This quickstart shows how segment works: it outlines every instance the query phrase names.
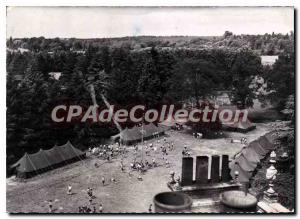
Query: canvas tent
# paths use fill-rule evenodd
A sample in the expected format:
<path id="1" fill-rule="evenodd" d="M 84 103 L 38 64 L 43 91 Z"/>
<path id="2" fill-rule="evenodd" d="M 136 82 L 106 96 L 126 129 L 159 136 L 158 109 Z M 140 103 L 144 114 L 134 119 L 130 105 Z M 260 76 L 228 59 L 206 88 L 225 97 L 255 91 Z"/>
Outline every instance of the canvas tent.
<path id="1" fill-rule="evenodd" d="M 246 158 L 242 153 L 240 154 L 239 155 L 239 156 L 235 158 L 235 162 L 237 162 L 243 170 L 250 172 L 252 172 L 256 167 L 257 163 L 253 162 L 250 159 Z"/>
<path id="2" fill-rule="evenodd" d="M 251 142 L 250 142 L 248 146 L 243 148 L 234 158 L 231 162 L 229 166 L 231 170 L 231 175 L 234 179 L 235 175 L 235 172 L 238 171 L 239 173 L 239 178 L 240 182 L 248 182 L 252 174 L 255 170 L 260 160 L 264 158 L 268 152 L 275 149 L 274 140 L 275 142 L 276 136 L 272 132 L 270 133 L 265 134 L 267 135 L 262 136 L 258 139 Z"/>
<path id="3" fill-rule="evenodd" d="M 177 127 L 175 126 L 180 126 L 184 125 L 187 121 L 187 119 L 176 120 L 171 116 L 168 117 L 168 118 L 163 121 L 159 123 L 159 127 L 161 127 L 167 130 L 171 129 L 171 128 L 175 129 Z"/>
<path id="4" fill-rule="evenodd" d="M 260 158 L 261 159 L 265 157 L 263 156 L 265 156 L 267 152 L 260 143 L 256 140 L 252 142 L 251 142 L 248 147 L 250 149 L 256 152 L 257 154 Z"/>
<path id="5" fill-rule="evenodd" d="M 229 166 L 231 170 L 230 173 L 233 179 L 235 178 L 235 173 L 237 170 L 238 174 L 238 180 L 240 183 L 244 183 L 249 182 L 249 178 L 252 176 L 252 172 L 248 171 L 246 171 L 242 168 L 241 167 L 239 163 L 231 163 Z"/>
<path id="6" fill-rule="evenodd" d="M 136 143 L 141 141 L 143 137 L 144 140 L 149 139 L 155 136 L 156 135 L 160 135 L 164 134 L 165 130 L 163 127 L 159 127 L 153 124 L 154 123 L 148 123 L 150 124 L 145 124 L 142 126 L 135 126 L 129 129 L 130 128 L 125 128 L 122 132 L 114 136 L 112 136 L 112 139 L 115 141 L 119 140 L 121 143 L 129 145 L 132 144 Z"/>
<path id="7" fill-rule="evenodd" d="M 253 150 L 252 149 L 247 147 L 247 148 L 242 151 L 242 154 L 245 155 L 243 156 L 247 158 L 249 162 L 256 164 L 260 162 L 261 157 Z"/>
<path id="8" fill-rule="evenodd" d="M 233 105 L 223 105 L 225 106 L 220 106 L 218 110 L 219 112 L 219 113 L 224 110 L 229 110 L 232 112 L 233 116 L 232 120 L 227 122 L 222 122 L 222 127 L 226 130 L 231 131 L 242 132 L 244 133 L 252 130 L 256 128 L 256 126 L 250 122 L 248 118 L 247 117 L 245 121 L 243 121 L 243 113 L 239 114 L 239 117 L 237 121 L 235 121 L 235 117 L 238 109 L 238 107 Z"/>
<path id="9" fill-rule="evenodd" d="M 40 149 L 40 151 L 36 153 L 32 154 L 25 153 L 25 155 L 21 158 L 16 163 L 11 166 L 15 170 L 17 177 L 23 178 L 27 178 L 46 171 L 56 168 L 60 166 L 80 160 L 85 158 L 85 153 L 80 150 L 76 148 L 68 141 L 65 145 L 59 146 L 55 146 L 48 150 L 44 150 Z"/>
<path id="10" fill-rule="evenodd" d="M 260 144 L 261 145 L 262 145 L 265 150 L 273 150 L 274 148 L 274 144 L 269 141 L 266 136 L 263 136 L 259 138 L 258 141 Z"/>
<path id="11" fill-rule="evenodd" d="M 244 133 L 252 130 L 256 128 L 257 127 L 253 124 L 247 119 L 246 121 L 242 121 L 240 118 L 239 121 L 235 122 L 222 123 L 223 128 L 226 130 L 239 132 L 243 132 Z"/>

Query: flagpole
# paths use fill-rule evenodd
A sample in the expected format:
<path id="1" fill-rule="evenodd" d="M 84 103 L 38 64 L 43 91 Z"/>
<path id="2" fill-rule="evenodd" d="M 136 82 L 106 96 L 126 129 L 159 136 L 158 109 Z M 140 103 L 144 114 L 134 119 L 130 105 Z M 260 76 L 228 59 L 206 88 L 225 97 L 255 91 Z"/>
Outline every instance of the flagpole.
<path id="1" fill-rule="evenodd" d="M 142 123 L 142 164 L 144 160 L 143 161 L 144 149 L 144 143 L 143 134 L 144 136 L 143 122 Z"/>
<path id="2" fill-rule="evenodd" d="M 142 132 L 141 130 L 142 134 L 142 164 L 144 161 L 143 157 L 144 159 L 144 136 L 143 138 L 144 134 L 144 130 L 143 126 L 144 122 L 142 119 Z M 144 118 L 144 113 L 143 116 Z"/>

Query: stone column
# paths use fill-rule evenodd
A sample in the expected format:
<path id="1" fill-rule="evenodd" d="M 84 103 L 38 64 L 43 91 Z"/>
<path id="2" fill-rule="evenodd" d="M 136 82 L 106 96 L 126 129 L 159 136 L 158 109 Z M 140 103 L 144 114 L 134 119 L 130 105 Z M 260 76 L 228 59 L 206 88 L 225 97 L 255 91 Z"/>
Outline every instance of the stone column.
<path id="1" fill-rule="evenodd" d="M 222 155 L 222 165 L 221 176 L 222 182 L 229 182 L 231 179 L 230 171 L 229 166 L 229 156 L 227 155 Z"/>
<path id="2" fill-rule="evenodd" d="M 196 183 L 199 184 L 204 184 L 208 182 L 208 156 L 197 156 L 196 159 Z"/>
<path id="3" fill-rule="evenodd" d="M 214 155 L 212 156 L 211 169 L 211 182 L 214 183 L 218 183 L 220 180 L 219 172 L 220 164 L 220 156 L 218 155 Z"/>
<path id="4" fill-rule="evenodd" d="M 191 185 L 193 184 L 193 158 L 191 157 L 183 157 L 182 160 L 182 173 L 181 182 L 182 186 Z"/>

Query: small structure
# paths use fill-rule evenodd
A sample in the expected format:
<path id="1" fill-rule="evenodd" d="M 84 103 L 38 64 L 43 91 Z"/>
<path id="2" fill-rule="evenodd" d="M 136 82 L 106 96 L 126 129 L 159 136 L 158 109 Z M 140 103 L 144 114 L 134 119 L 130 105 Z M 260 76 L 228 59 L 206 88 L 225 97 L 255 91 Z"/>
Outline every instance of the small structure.
<path id="1" fill-rule="evenodd" d="M 261 61 L 262 65 L 267 66 L 265 65 L 271 66 L 275 63 L 278 58 L 278 55 L 271 56 L 269 55 L 262 55 L 261 57 Z"/>
<path id="2" fill-rule="evenodd" d="M 228 155 L 214 155 L 210 158 L 207 156 L 197 156 L 196 159 L 195 180 L 193 179 L 194 171 L 194 161 L 193 157 L 183 157 L 182 162 L 182 166 L 181 185 L 179 186 L 175 183 L 168 183 L 168 187 L 174 192 L 181 192 L 188 195 L 192 198 L 193 202 L 192 206 L 189 212 L 197 213 L 205 211 L 206 212 L 241 212 L 238 210 L 226 208 L 226 206 L 222 205 L 220 199 L 220 194 L 227 191 L 238 190 L 240 189 L 242 185 L 231 178 L 230 174 L 230 170 L 228 165 L 229 161 Z M 211 162 L 208 160 L 211 159 Z"/>
<path id="3" fill-rule="evenodd" d="M 208 156 L 197 156 L 196 159 L 195 180 L 193 180 L 194 170 L 193 168 L 194 164 L 194 157 L 183 157 L 182 161 L 182 165 L 181 186 L 193 186 L 197 187 L 198 186 L 207 188 L 207 185 L 217 184 L 230 182 L 232 178 L 230 175 L 229 162 L 229 155 L 223 155 L 221 156 L 217 155 L 213 155 L 211 158 L 211 163 Z M 220 173 L 220 168 L 221 170 L 221 176 Z M 210 175 L 210 179 L 208 176 Z M 210 170 L 210 174 L 209 173 Z"/>
<path id="4" fill-rule="evenodd" d="M 211 98 L 214 103 L 221 106 L 224 105 L 230 105 L 231 103 L 230 99 L 231 91 L 227 90 L 222 90 L 224 91 L 215 91 Z"/>
<path id="5" fill-rule="evenodd" d="M 189 212 L 191 208 L 192 204 L 192 198 L 186 194 L 181 192 L 165 192 L 155 195 L 155 196 L 153 200 L 155 209 L 155 213 L 180 213 Z"/>
<path id="6" fill-rule="evenodd" d="M 257 198 L 254 196 L 250 194 L 248 194 L 243 191 L 237 190 L 232 190 L 234 191 L 229 191 L 222 193 L 221 198 L 221 202 L 225 205 L 234 208 L 245 210 L 247 209 L 255 211 L 256 209 L 257 202 Z"/>
<path id="7" fill-rule="evenodd" d="M 61 78 L 62 72 L 50 72 L 48 73 L 52 79 L 59 80 L 60 76 Z"/>
<path id="8" fill-rule="evenodd" d="M 15 75 L 14 76 L 14 80 L 18 81 L 22 81 L 24 78 L 24 76 L 19 74 Z"/>

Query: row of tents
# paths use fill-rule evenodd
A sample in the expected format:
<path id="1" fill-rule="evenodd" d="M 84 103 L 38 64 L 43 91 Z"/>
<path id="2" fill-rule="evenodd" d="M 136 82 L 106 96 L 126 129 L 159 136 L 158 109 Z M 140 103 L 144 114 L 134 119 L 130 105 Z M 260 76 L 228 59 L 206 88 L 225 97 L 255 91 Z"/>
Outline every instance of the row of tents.
<path id="1" fill-rule="evenodd" d="M 276 132 L 272 132 L 268 133 L 254 141 L 250 142 L 248 146 L 243 148 L 240 152 L 235 155 L 233 160 L 230 162 L 229 166 L 231 170 L 230 174 L 231 174 L 232 178 L 235 178 L 235 174 L 236 170 L 239 174 L 238 177 L 238 181 L 242 183 L 247 183 L 252 176 L 257 166 L 261 160 L 265 158 L 266 154 L 275 149 L 275 142 L 277 138 Z"/>
<path id="2" fill-rule="evenodd" d="M 131 128 L 126 128 L 123 130 L 118 134 L 111 137 L 113 141 L 118 141 L 123 144 L 128 145 L 134 144 L 143 140 L 141 139 L 146 140 L 152 138 L 156 136 L 159 136 L 164 134 L 166 130 L 166 128 L 162 126 L 157 126 L 152 123 L 148 123 L 150 124 L 144 124 L 139 126 L 135 126 Z"/>
<path id="3" fill-rule="evenodd" d="M 17 177 L 22 178 L 28 178 L 33 176 L 61 166 L 81 160 L 86 157 L 86 153 L 76 148 L 68 141 L 67 143 L 61 146 L 55 146 L 48 150 L 40 149 L 37 153 L 31 154 L 25 153 L 23 157 L 19 159 L 16 163 L 11 166 L 12 169 L 15 173 Z"/>

